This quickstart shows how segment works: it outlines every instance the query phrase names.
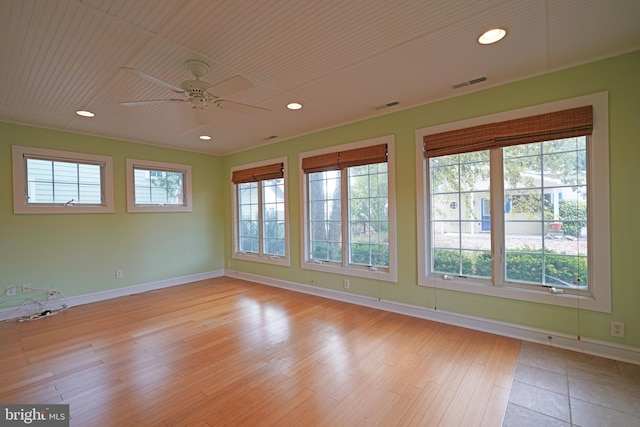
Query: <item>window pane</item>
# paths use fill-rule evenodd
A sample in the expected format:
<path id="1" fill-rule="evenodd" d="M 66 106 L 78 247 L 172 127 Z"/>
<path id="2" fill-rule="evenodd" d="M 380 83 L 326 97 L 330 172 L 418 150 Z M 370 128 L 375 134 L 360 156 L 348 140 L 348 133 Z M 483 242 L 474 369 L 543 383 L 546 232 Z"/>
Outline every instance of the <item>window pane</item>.
<path id="1" fill-rule="evenodd" d="M 78 203 L 101 204 L 101 168 L 96 165 L 78 164 L 78 180 L 79 184 L 78 189 Z"/>
<path id="2" fill-rule="evenodd" d="M 185 174 L 181 172 L 175 172 L 156 170 L 134 169 L 134 196 L 136 205 L 184 205 L 184 184 Z"/>
<path id="3" fill-rule="evenodd" d="M 376 164 L 354 167 L 347 169 L 349 194 L 348 200 L 349 214 L 349 263 L 368 266 L 377 266 L 388 267 L 389 263 L 388 252 L 388 186 L 387 163 Z"/>
<path id="4" fill-rule="evenodd" d="M 259 234 L 258 183 L 253 182 L 249 183 L 237 184 L 238 198 L 238 247 L 239 251 L 257 253 L 259 252 Z"/>
<path id="5" fill-rule="evenodd" d="M 263 226 L 263 250 L 264 254 L 285 256 L 285 220 L 284 178 L 261 181 L 263 202 L 263 212 L 262 216 Z"/>
<path id="6" fill-rule="evenodd" d="M 310 259 L 315 260 L 342 262 L 342 236 L 341 213 L 341 198 L 340 171 L 328 171 L 308 174 L 309 206 L 309 222 Z"/>
<path id="7" fill-rule="evenodd" d="M 511 281 L 550 286 L 575 288 L 588 286 L 587 272 L 586 175 L 586 137 L 579 137 L 504 148 L 505 207 L 506 278 Z"/>
<path id="8" fill-rule="evenodd" d="M 63 204 L 67 203 L 78 204 L 102 204 L 102 168 L 98 165 L 37 159 L 26 159 L 27 173 L 27 188 L 29 204 Z"/>
<path id="9" fill-rule="evenodd" d="M 431 268 L 433 272 L 468 276 L 491 277 L 491 227 L 489 182 L 489 150 L 459 155 L 444 156 L 430 159 L 429 164 L 431 190 L 430 211 L 432 247 Z"/>

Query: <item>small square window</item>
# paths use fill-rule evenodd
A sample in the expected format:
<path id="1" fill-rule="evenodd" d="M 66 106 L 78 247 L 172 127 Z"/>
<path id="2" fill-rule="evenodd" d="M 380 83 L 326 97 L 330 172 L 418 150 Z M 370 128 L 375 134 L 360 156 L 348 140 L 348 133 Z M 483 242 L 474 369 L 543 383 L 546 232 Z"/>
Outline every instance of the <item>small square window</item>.
<path id="1" fill-rule="evenodd" d="M 187 165 L 158 162 L 134 159 L 127 159 L 127 212 L 192 212 L 191 198 L 191 167 Z"/>

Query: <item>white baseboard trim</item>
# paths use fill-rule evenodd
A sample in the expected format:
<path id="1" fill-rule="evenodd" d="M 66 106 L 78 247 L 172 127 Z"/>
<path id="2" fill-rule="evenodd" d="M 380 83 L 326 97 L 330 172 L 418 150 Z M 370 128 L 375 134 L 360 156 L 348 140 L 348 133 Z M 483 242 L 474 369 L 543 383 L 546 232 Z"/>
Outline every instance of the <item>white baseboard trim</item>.
<path id="1" fill-rule="evenodd" d="M 165 288 L 189 283 L 202 280 L 220 277 L 224 277 L 224 270 L 218 270 L 209 272 L 195 274 L 141 284 L 80 295 L 70 297 L 66 297 L 66 304 L 70 307 L 131 295 Z M 17 307 L 5 309 L 0 310 L 0 320 L 7 320 L 13 318 L 15 315 Z"/>
<path id="2" fill-rule="evenodd" d="M 246 280 L 262 284 L 369 307 L 438 322 L 541 344 L 640 365 L 640 348 L 552 331 L 534 328 L 522 325 L 504 322 L 418 306 L 364 296 L 292 282 L 237 271 L 225 270 L 225 276 Z"/>

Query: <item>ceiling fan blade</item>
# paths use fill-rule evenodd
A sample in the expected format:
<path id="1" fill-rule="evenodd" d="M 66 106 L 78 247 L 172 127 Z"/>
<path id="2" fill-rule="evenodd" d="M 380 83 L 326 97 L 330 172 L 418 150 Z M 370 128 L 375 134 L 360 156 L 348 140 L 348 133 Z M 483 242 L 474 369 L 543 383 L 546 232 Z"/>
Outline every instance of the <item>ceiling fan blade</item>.
<path id="1" fill-rule="evenodd" d="M 213 85 L 207 89 L 210 94 L 217 98 L 225 97 L 249 88 L 253 87 L 253 84 L 247 79 L 239 75 L 237 75 L 228 79 Z"/>
<path id="2" fill-rule="evenodd" d="M 272 110 L 268 109 L 251 105 L 239 103 L 231 101 L 223 100 L 219 100 L 215 102 L 217 106 L 222 109 L 244 113 L 255 114 L 259 114 L 266 113 Z"/>
<path id="3" fill-rule="evenodd" d="M 125 67 L 120 67 L 121 70 L 127 71 L 132 73 L 143 79 L 148 81 L 162 86 L 179 93 L 184 93 L 185 91 L 179 87 L 172 84 L 164 81 L 133 68 Z"/>
<path id="4" fill-rule="evenodd" d="M 183 99 L 158 99 L 156 100 L 146 100 L 136 101 L 120 102 L 121 105 L 126 106 L 140 106 L 158 104 L 162 103 L 177 102 L 185 102 L 185 100 Z"/>

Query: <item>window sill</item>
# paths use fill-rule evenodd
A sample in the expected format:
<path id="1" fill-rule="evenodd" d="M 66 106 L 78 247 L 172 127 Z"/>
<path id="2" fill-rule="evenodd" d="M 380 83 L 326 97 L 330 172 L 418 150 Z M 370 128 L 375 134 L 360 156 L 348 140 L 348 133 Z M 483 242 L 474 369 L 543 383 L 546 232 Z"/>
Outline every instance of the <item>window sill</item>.
<path id="1" fill-rule="evenodd" d="M 237 252 L 233 254 L 233 259 L 260 263 L 290 267 L 290 262 L 288 257 L 282 256 L 263 255 L 248 253 Z"/>
<path id="2" fill-rule="evenodd" d="M 494 297 L 504 298 L 535 303 L 539 303 L 564 307 L 576 308 L 594 311 L 610 313 L 612 309 L 607 304 L 596 299 L 592 294 L 588 293 L 581 295 L 570 293 L 551 293 L 546 287 L 543 289 L 529 289 L 510 286 L 494 286 L 488 282 L 474 281 L 473 282 L 453 279 L 445 280 L 441 278 L 430 278 L 421 279 L 417 285 L 422 286 Z"/>
<path id="3" fill-rule="evenodd" d="M 128 207 L 127 212 L 130 213 L 165 213 L 188 212 L 192 212 L 192 207 L 183 205 L 162 205 L 164 206 L 156 205 L 136 205 Z"/>
<path id="4" fill-rule="evenodd" d="M 87 206 L 76 205 L 68 206 L 59 206 L 50 205 L 46 206 L 28 205 L 14 207 L 14 213 L 17 214 L 101 214 L 99 213 L 106 214 L 114 213 L 114 209 L 113 205 L 107 206 L 95 206 L 97 205 Z"/>
<path id="5" fill-rule="evenodd" d="M 345 267 L 338 264 L 327 262 L 307 262 L 302 263 L 302 269 L 308 270 L 319 271 L 337 274 L 383 281 L 390 282 L 397 282 L 397 277 L 396 273 L 387 269 L 381 269 L 375 270 L 368 267 L 353 266 Z"/>

